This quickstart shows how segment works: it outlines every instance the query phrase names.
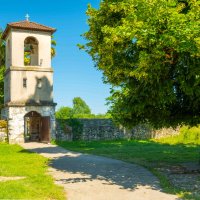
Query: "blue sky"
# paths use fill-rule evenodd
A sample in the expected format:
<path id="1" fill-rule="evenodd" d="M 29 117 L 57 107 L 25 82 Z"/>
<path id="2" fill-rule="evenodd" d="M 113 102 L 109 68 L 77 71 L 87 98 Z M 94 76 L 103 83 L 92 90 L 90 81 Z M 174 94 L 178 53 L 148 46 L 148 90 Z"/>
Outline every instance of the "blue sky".
<path id="1" fill-rule="evenodd" d="M 0 24 L 1 29 L 6 27 L 6 23 L 24 20 L 27 13 L 30 15 L 30 21 L 36 22 L 56 28 L 55 38 L 57 42 L 57 56 L 53 60 L 52 64 L 55 70 L 54 79 L 54 99 L 58 104 L 57 109 L 61 106 L 72 106 L 72 98 L 79 96 L 85 100 L 92 110 L 93 113 L 104 113 L 108 110 L 105 105 L 106 101 L 105 99 L 109 96 L 109 85 L 103 84 L 102 77 L 102 73 L 96 69 L 90 57 L 85 52 L 78 49 L 76 44 L 85 42 L 83 38 L 80 35 L 88 30 L 87 22 L 87 17 L 85 13 L 87 8 L 87 4 L 89 3 L 94 7 L 98 7 L 101 0 L 59 0 L 55 1 L 49 0 L 10 0 L 10 1 L 1 1 Z"/>

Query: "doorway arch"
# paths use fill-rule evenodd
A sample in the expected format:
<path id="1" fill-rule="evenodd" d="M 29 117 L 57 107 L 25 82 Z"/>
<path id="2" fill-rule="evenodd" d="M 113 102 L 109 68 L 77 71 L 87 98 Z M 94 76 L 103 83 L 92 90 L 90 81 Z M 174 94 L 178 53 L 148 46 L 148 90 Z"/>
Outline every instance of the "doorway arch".
<path id="1" fill-rule="evenodd" d="M 37 141 L 37 142 L 41 141 L 41 126 L 42 116 L 38 113 L 34 111 L 32 111 L 28 113 L 24 116 L 25 128 L 24 126 L 25 132 L 25 140 L 26 142 L 31 141 Z"/>

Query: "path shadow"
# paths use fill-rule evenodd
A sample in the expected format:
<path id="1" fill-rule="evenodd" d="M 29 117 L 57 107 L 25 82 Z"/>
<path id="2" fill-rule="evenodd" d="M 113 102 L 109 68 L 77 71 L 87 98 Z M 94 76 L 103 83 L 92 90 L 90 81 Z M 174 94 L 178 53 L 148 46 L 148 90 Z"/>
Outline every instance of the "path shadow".
<path id="1" fill-rule="evenodd" d="M 120 189 L 124 189 L 133 191 L 139 186 L 146 186 L 152 189 L 157 190 L 161 190 L 158 179 L 153 175 L 146 169 L 140 166 L 134 164 L 130 164 L 125 162 L 104 157 L 85 154 L 75 153 L 76 152 L 67 151 L 60 147 L 56 147 L 50 146 L 52 147 L 36 148 L 29 150 L 37 153 L 48 154 L 53 158 L 50 162 L 50 166 L 59 171 L 66 172 L 73 174 L 81 174 L 82 176 L 75 178 L 68 178 L 64 177 L 58 180 L 66 183 L 70 183 L 85 182 L 97 180 L 105 181 L 104 184 L 111 185 L 119 185 Z M 51 155 L 56 155 L 54 157 Z"/>

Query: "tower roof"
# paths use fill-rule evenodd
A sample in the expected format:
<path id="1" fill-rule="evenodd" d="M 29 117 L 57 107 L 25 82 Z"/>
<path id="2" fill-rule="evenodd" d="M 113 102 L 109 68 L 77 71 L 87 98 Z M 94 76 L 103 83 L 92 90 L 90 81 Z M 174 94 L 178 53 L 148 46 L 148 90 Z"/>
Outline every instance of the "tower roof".
<path id="1" fill-rule="evenodd" d="M 7 24 L 7 26 L 2 36 L 2 39 L 5 39 L 7 36 L 11 28 L 19 29 L 24 30 L 40 31 L 49 32 L 52 34 L 56 31 L 56 29 L 43 25 L 33 22 L 26 20 L 25 21 L 15 22 Z"/>

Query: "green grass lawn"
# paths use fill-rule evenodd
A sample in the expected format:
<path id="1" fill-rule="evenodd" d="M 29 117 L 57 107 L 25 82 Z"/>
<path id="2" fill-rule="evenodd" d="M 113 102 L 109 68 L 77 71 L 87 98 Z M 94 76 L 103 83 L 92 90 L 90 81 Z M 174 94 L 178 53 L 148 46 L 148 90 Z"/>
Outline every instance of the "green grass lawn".
<path id="1" fill-rule="evenodd" d="M 142 165 L 146 167 L 156 175 L 160 180 L 162 186 L 166 192 L 174 194 L 181 194 L 186 197 L 192 199 L 198 199 L 192 195 L 188 195 L 187 191 L 183 191 L 179 189 L 173 187 L 165 176 L 156 169 L 162 166 L 173 165 L 177 165 L 181 163 L 188 162 L 198 162 L 199 158 L 200 146 L 197 144 L 192 144 L 186 140 L 185 144 L 179 142 L 179 137 L 175 137 L 173 138 L 163 139 L 158 141 L 154 140 L 144 141 L 131 140 L 129 141 L 125 140 L 117 141 L 107 141 L 85 142 L 81 141 L 71 142 L 55 142 L 59 145 L 67 149 L 74 151 L 104 156 L 113 158 L 121 160 L 132 163 L 136 163 Z"/>
<path id="2" fill-rule="evenodd" d="M 51 176 L 47 174 L 47 168 L 48 160 L 45 158 L 37 154 L 28 152 L 17 145 L 11 145 L 0 143 L 0 176 L 7 177 L 25 177 L 25 179 L 2 182 L 0 182 L 0 199 L 23 199 L 46 200 L 61 200 L 66 199 L 63 188 L 60 187 L 54 184 L 53 179 Z"/>
<path id="3" fill-rule="evenodd" d="M 133 140 L 129 141 L 123 140 L 121 141 L 107 141 L 85 142 L 81 141 L 71 142 L 57 142 L 57 144 L 61 146 L 70 150 L 86 153 L 100 155 L 114 158 L 125 161 L 130 162 L 136 163 L 149 166 L 161 164 L 166 163 L 168 164 L 188 162 L 194 161 L 198 161 L 199 158 L 200 146 L 196 145 L 188 144 L 176 144 L 172 145 L 167 143 L 152 141 L 141 141 Z"/>

